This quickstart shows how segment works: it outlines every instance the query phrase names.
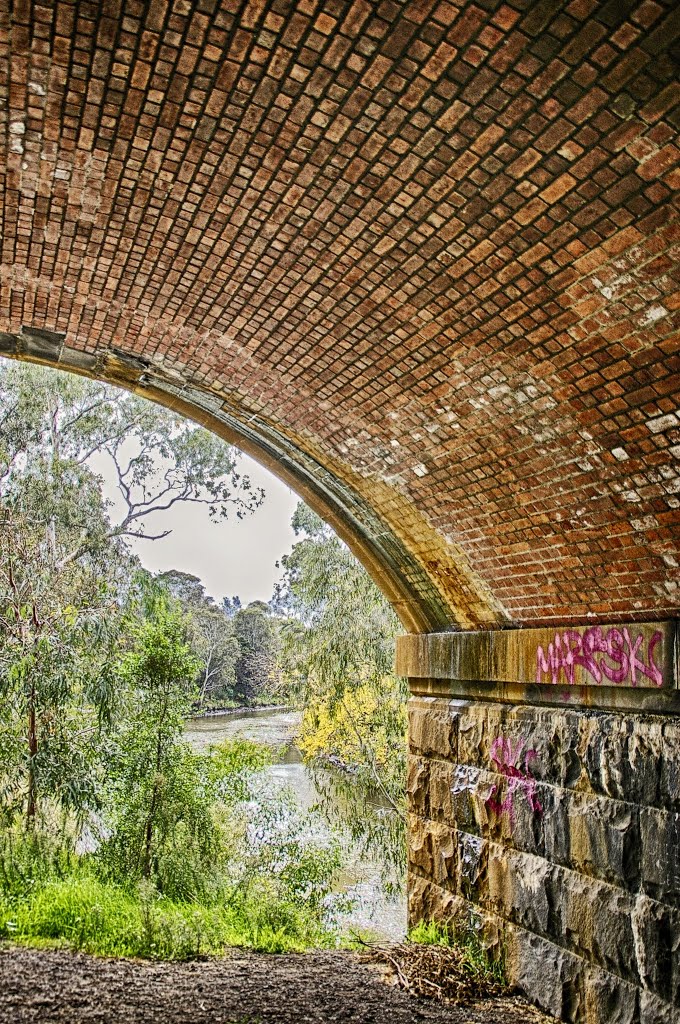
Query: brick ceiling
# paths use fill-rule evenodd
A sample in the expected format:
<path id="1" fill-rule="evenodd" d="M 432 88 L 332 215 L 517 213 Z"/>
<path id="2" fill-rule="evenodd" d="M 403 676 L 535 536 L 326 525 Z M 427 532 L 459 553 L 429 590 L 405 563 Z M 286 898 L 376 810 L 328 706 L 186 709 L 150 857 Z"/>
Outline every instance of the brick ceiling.
<path id="1" fill-rule="evenodd" d="M 411 629 L 664 617 L 678 609 L 678 334 L 677 187 L 680 180 L 678 50 L 680 7 L 660 0 L 520 0 L 343 2 L 339 0 L 104 0 L 100 3 L 0 1 L 0 105 L 3 180 L 0 350 L 81 368 L 187 409 L 272 464 L 337 525 L 381 582 Z"/>

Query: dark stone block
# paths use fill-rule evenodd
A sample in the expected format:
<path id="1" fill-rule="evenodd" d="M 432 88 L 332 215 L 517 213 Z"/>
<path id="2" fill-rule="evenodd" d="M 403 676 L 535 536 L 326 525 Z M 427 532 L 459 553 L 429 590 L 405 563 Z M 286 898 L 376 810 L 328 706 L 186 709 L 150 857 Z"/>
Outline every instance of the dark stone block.
<path id="1" fill-rule="evenodd" d="M 661 1000 L 652 993 L 642 990 L 639 995 L 640 1009 L 640 1024 L 679 1024 L 680 1020 L 680 1013 L 677 1006 L 673 1007 L 667 1002 Z"/>
<path id="2" fill-rule="evenodd" d="M 631 917 L 633 898 L 620 889 L 553 865 L 547 885 L 549 903 L 552 910 L 550 921 L 550 938 L 563 947 L 625 980 L 637 983 L 633 927 Z"/>
<path id="3" fill-rule="evenodd" d="M 463 765 L 456 765 L 452 773 L 450 794 L 452 819 L 457 829 L 463 832 L 474 835 L 480 835 L 485 821 L 485 816 L 483 812 L 485 788 L 483 776 L 479 769 Z"/>
<path id="4" fill-rule="evenodd" d="M 22 351 L 29 355 L 48 360 L 59 361 L 65 338 L 65 333 L 24 326 L 21 331 L 20 339 Z"/>
<path id="5" fill-rule="evenodd" d="M 583 1019 L 585 1004 L 584 981 L 584 965 L 583 961 L 539 936 L 515 927 L 511 933 L 507 961 L 507 971 L 510 980 L 526 993 L 544 1010 L 567 1024 L 575 1024 Z"/>
<path id="6" fill-rule="evenodd" d="M 15 335 L 2 332 L 0 332 L 0 353 L 13 354 L 17 351 L 17 339 Z"/>
<path id="7" fill-rule="evenodd" d="M 569 800 L 570 863 L 573 868 L 583 873 L 626 888 L 636 888 L 640 875 L 640 833 L 637 807 L 630 804 L 584 794 L 571 794 Z"/>
<path id="8" fill-rule="evenodd" d="M 568 791 L 551 787 L 539 787 L 539 798 L 543 806 L 542 828 L 544 844 L 544 856 L 549 860 L 554 863 L 566 866 L 570 864 L 570 829 L 569 825 L 570 795 Z"/>
<path id="9" fill-rule="evenodd" d="M 663 743 L 661 761 L 661 777 L 660 781 L 661 799 L 661 804 L 669 809 L 680 810 L 680 724 L 677 720 L 664 723 L 663 734 Z"/>
<path id="10" fill-rule="evenodd" d="M 644 891 L 654 898 L 671 905 L 680 906 L 680 811 L 668 812 L 651 808 L 644 808 L 640 810 L 642 866 L 642 880 Z"/>
<path id="11" fill-rule="evenodd" d="M 636 987 L 609 973 L 590 967 L 585 974 L 585 1020 L 590 1024 L 639 1024 L 639 993 Z"/>
<path id="12" fill-rule="evenodd" d="M 460 894 L 466 899 L 473 903 L 480 903 L 482 894 L 486 886 L 487 844 L 481 837 L 462 832 L 456 832 L 458 867 L 458 884 Z"/>
<path id="13" fill-rule="evenodd" d="M 637 899 L 632 917 L 639 978 L 643 985 L 662 1000 L 680 1008 L 680 913 L 646 897 L 642 896 Z"/>

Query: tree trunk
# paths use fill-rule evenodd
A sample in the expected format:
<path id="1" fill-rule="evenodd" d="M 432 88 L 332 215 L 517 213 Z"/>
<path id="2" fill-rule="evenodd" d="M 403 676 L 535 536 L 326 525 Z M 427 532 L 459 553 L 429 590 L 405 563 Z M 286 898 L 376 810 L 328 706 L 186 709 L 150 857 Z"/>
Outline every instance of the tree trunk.
<path id="1" fill-rule="evenodd" d="M 162 739 L 160 725 L 157 735 L 156 764 L 155 763 L 156 772 L 152 792 L 151 800 L 145 828 L 145 842 L 143 866 L 142 874 L 144 878 L 149 878 L 151 874 L 151 868 L 153 841 L 153 835 L 154 817 L 157 804 L 159 789 L 159 782 L 162 754 Z M 161 719 L 161 723 L 165 713 L 165 707 Z"/>
<path id="2" fill-rule="evenodd" d="M 27 806 L 26 819 L 27 831 L 34 827 L 36 812 L 36 785 L 35 762 L 38 751 L 38 742 L 35 704 L 36 700 L 35 685 L 32 681 L 30 689 L 28 713 L 28 747 L 29 757 Z"/>

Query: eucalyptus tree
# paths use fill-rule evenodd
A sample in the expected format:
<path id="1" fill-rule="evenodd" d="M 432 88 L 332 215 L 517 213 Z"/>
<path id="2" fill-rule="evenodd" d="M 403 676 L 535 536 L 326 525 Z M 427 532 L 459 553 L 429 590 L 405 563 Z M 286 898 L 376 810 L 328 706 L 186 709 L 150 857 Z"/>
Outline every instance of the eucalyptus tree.
<path id="1" fill-rule="evenodd" d="M 277 689 L 278 679 L 277 663 L 278 639 L 278 621 L 272 616 L 270 606 L 264 601 L 253 601 L 244 608 L 239 608 L 232 617 L 234 634 L 239 646 L 239 654 L 235 664 L 235 678 L 234 693 L 238 702 L 246 706 L 257 702 L 258 698 L 267 697 Z"/>
<path id="2" fill-rule="evenodd" d="M 85 519 L 80 524 L 79 542 L 67 555 L 75 559 L 113 538 L 160 539 L 170 531 L 153 527 L 149 521 L 179 503 L 205 504 L 214 518 L 227 518 L 232 510 L 239 519 L 257 507 L 265 496 L 238 469 L 239 453 L 216 436 L 168 410 L 106 384 L 36 366 L 7 363 L 0 367 L 0 499 L 10 499 L 15 483 L 27 474 L 40 477 L 58 492 L 63 475 L 87 466 L 92 470 L 106 459 L 117 484 L 118 502 L 107 507 L 107 525 L 103 532 L 101 519 L 92 524 Z"/>
<path id="3" fill-rule="evenodd" d="M 142 399 L 100 383 L 39 367 L 8 363 L 0 367 L 0 753 L 0 806 L 13 813 L 20 807 L 28 824 L 34 821 L 42 797 L 85 808 L 94 800 L 90 751 L 110 709 L 113 692 L 111 651 L 126 619 L 125 608 L 134 595 L 133 579 L 138 567 L 127 546 L 130 538 L 159 538 L 169 533 L 156 518 L 181 501 L 207 505 L 213 517 L 242 516 L 259 504 L 263 497 L 238 470 L 238 455 L 213 435 Z M 101 460 L 107 460 L 117 484 L 118 500 L 114 504 L 103 496 Z"/>
<path id="4" fill-rule="evenodd" d="M 196 680 L 196 704 L 201 709 L 220 706 L 234 702 L 237 698 L 236 689 L 236 666 L 242 652 L 235 630 L 235 623 L 222 606 L 218 606 L 206 592 L 199 578 L 194 575 L 176 570 L 171 570 L 160 575 L 158 579 L 180 603 L 187 614 L 192 648 L 200 664 Z"/>
<path id="5" fill-rule="evenodd" d="M 131 577 L 135 569 L 120 544 L 97 548 L 89 557 L 67 557 L 77 541 L 77 510 L 104 531 L 103 512 L 98 486 L 85 469 L 63 479 L 58 493 L 39 478 L 27 477 L 0 511 L 0 783 L 0 806 L 9 817 L 22 812 L 28 825 L 32 825 L 46 797 L 81 814 L 96 804 L 95 766 L 99 735 L 113 708 L 115 689 L 113 665 L 125 607 L 134 586 Z"/>
<path id="6" fill-rule="evenodd" d="M 144 593 L 144 615 L 132 627 L 130 644 L 119 661 L 118 675 L 127 710 L 114 737 L 115 751 L 109 762 L 109 805 L 104 819 L 105 839 L 100 856 L 116 878 L 152 880 L 163 892 L 184 898 L 193 897 L 213 853 L 217 837 L 196 756 L 182 740 L 185 721 L 195 698 L 196 657 L 192 653 L 187 619 L 178 603 L 154 584 Z"/>

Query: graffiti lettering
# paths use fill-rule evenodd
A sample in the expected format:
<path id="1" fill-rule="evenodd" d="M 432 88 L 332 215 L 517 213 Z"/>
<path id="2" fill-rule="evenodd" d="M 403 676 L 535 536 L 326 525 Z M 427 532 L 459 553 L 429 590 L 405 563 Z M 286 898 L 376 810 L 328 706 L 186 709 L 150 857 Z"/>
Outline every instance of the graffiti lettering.
<path id="1" fill-rule="evenodd" d="M 556 685 L 560 680 L 560 673 L 569 685 L 575 684 L 575 667 L 580 666 L 598 683 L 637 686 L 641 675 L 660 687 L 663 683 L 663 675 L 654 660 L 654 649 L 663 638 L 661 631 L 654 632 L 647 645 L 646 658 L 639 657 L 645 636 L 641 633 L 633 637 L 628 629 L 609 628 L 605 635 L 601 627 L 594 625 L 581 634 L 573 630 L 556 632 L 554 641 L 547 645 L 547 652 L 539 645 L 537 649 L 536 683 L 548 681 Z"/>
<path id="2" fill-rule="evenodd" d="M 537 759 L 537 752 L 532 749 L 522 753 L 524 744 L 520 739 L 514 746 L 511 740 L 498 736 L 492 744 L 490 755 L 493 769 L 507 778 L 507 790 L 505 796 L 501 798 L 500 785 L 495 784 L 484 804 L 490 812 L 498 816 L 507 811 L 512 819 L 514 812 L 514 796 L 518 790 L 523 793 L 531 810 L 535 813 L 542 813 L 542 807 L 536 795 L 537 782 L 531 773 L 530 765 Z"/>

